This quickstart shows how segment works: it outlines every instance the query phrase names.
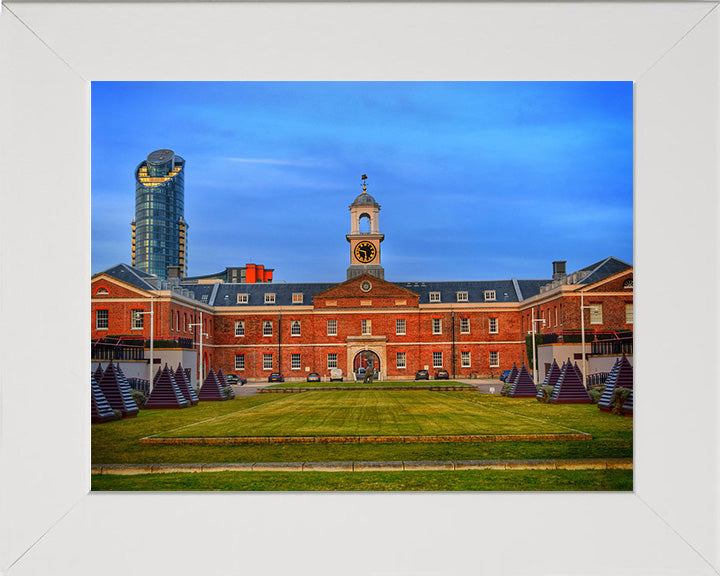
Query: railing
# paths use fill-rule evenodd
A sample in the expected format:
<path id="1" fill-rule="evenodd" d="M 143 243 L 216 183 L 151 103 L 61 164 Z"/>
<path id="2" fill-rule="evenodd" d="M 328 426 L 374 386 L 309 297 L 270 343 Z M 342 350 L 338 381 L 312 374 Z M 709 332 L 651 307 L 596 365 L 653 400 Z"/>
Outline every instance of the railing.
<path id="1" fill-rule="evenodd" d="M 622 338 L 624 339 L 611 340 L 595 341 L 591 343 L 591 355 L 633 355 L 633 342 L 632 338 Z"/>
<path id="2" fill-rule="evenodd" d="M 109 338 L 104 338 L 93 341 L 91 352 L 91 361 L 144 360 L 144 351 L 143 340 L 138 340 L 127 342 L 120 338 L 113 339 Z"/>
<path id="3" fill-rule="evenodd" d="M 146 396 L 149 395 L 150 389 L 150 384 L 148 380 L 137 378 L 128 378 L 128 382 L 131 389 L 136 390 L 142 391 Z"/>
<path id="4" fill-rule="evenodd" d="M 609 372 L 603 372 L 601 373 L 596 373 L 588 375 L 587 379 L 587 383 L 588 387 L 603 386 L 607 380 L 608 376 L 609 376 Z"/>

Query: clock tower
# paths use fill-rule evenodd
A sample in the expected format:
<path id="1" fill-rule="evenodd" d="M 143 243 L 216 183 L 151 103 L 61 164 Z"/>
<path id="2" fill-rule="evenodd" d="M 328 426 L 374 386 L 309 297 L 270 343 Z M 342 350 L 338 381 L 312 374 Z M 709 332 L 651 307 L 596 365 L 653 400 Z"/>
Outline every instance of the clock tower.
<path id="1" fill-rule="evenodd" d="M 347 270 L 347 280 L 364 274 L 368 274 L 384 280 L 384 270 L 380 262 L 380 244 L 385 236 L 379 232 L 379 214 L 380 206 L 371 195 L 367 193 L 366 181 L 367 176 L 363 174 L 363 192 L 357 196 L 349 208 L 351 215 L 351 232 L 345 236 L 350 245 L 350 265 Z"/>

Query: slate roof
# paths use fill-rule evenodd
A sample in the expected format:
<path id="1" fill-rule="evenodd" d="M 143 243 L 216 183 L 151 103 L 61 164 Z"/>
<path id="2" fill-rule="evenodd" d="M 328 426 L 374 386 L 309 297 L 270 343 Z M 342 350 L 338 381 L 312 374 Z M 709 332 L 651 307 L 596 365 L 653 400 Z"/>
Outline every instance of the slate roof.
<path id="1" fill-rule="evenodd" d="M 632 265 L 613 257 L 609 257 L 599 262 L 597 262 L 580 270 L 581 271 L 587 271 L 590 273 L 585 277 L 578 283 L 586 285 L 594 283 L 626 269 L 632 267 Z"/>
<path id="2" fill-rule="evenodd" d="M 157 277 L 153 275 L 132 267 L 122 263 L 100 273 L 106 274 L 124 282 L 145 290 L 155 290 L 155 286 L 146 280 L 155 280 Z"/>

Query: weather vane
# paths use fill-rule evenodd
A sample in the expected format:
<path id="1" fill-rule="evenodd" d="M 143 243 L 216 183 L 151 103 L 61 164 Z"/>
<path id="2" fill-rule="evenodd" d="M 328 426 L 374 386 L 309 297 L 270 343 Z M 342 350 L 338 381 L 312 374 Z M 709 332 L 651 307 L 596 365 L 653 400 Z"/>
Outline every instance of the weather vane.
<path id="1" fill-rule="evenodd" d="M 367 176 L 368 175 L 364 174 L 361 176 L 362 182 L 363 180 L 363 185 L 362 190 L 363 188 L 363 193 L 366 193 L 367 189 L 366 184 Z"/>

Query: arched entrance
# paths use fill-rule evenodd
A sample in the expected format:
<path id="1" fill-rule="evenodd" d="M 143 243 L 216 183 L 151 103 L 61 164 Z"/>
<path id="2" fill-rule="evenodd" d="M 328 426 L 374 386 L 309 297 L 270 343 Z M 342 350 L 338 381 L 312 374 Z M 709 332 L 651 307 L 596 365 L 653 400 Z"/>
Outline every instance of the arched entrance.
<path id="1" fill-rule="evenodd" d="M 363 350 L 357 353 L 353 361 L 353 370 L 356 374 L 361 367 L 367 370 L 367 367 L 371 364 L 376 373 L 381 370 L 380 359 L 376 353 L 370 350 Z"/>

